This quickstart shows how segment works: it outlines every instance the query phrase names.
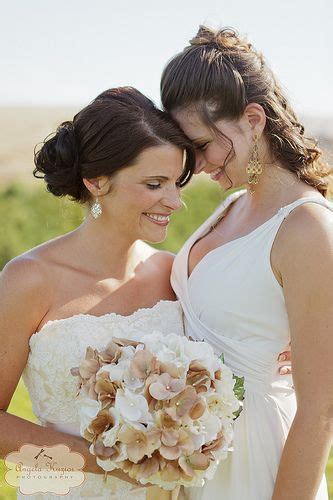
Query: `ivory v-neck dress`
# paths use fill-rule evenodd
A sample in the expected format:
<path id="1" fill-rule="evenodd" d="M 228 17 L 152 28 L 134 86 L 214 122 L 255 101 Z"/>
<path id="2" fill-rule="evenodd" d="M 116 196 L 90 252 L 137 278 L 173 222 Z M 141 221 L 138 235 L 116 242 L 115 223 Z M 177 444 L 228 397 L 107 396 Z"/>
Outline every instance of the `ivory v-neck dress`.
<path id="1" fill-rule="evenodd" d="M 278 355 L 287 345 L 290 339 L 288 319 L 282 288 L 273 273 L 270 262 L 271 248 L 280 225 L 293 209 L 305 203 L 319 203 L 333 210 L 332 204 L 317 198 L 302 198 L 282 208 L 271 218 L 252 232 L 210 251 L 197 265 L 188 279 L 188 255 L 195 242 L 204 235 L 228 206 L 245 192 L 241 191 L 230 195 L 205 223 L 188 240 L 175 259 L 171 278 L 172 285 L 182 305 L 185 316 L 185 333 L 196 340 L 204 340 L 210 343 L 218 355 L 223 353 L 225 362 L 237 376 L 245 376 L 245 399 L 242 413 L 236 421 L 233 448 L 226 461 L 221 462 L 214 478 L 206 483 L 202 489 L 194 488 L 186 489 L 184 495 L 191 500 L 271 500 L 282 450 L 296 411 L 296 404 L 291 375 L 279 376 L 277 360 Z M 325 477 L 323 478 L 315 500 L 324 500 L 328 498 Z"/>

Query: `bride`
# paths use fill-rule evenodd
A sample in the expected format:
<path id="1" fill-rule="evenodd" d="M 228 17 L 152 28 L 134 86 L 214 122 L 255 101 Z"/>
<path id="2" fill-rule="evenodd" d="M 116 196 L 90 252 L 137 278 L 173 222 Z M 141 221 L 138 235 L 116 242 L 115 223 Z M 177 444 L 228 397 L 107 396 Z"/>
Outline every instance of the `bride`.
<path id="1" fill-rule="evenodd" d="M 190 179 L 194 165 L 194 151 L 190 142 L 176 124 L 164 113 L 155 108 L 152 102 L 135 89 L 129 87 L 107 90 L 75 116 L 72 122 L 62 123 L 54 136 L 46 141 L 36 156 L 35 176 L 44 176 L 49 191 L 58 197 L 68 195 L 77 202 L 90 204 L 90 213 L 76 230 L 33 249 L 10 262 L 2 273 L 0 310 L 1 326 L 0 357 L 1 388 L 0 399 L 1 457 L 16 450 L 24 443 L 49 446 L 64 442 L 74 451 L 80 452 L 86 459 L 86 478 L 81 487 L 71 489 L 68 498 L 130 498 L 145 499 L 147 488 L 141 488 L 124 473 L 115 470 L 104 484 L 103 473 L 88 450 L 89 443 L 80 437 L 78 416 L 73 405 L 78 382 L 70 374 L 70 369 L 83 359 L 87 345 L 102 349 L 109 343 L 111 336 L 125 337 L 129 330 L 149 331 L 158 330 L 183 334 L 182 312 L 170 285 L 170 273 L 173 257 L 169 252 L 158 251 L 142 241 L 159 242 L 165 238 L 171 214 L 181 207 L 180 190 Z M 7 413 L 7 409 L 22 372 L 33 404 L 33 410 L 42 427 Z M 56 498 L 53 494 L 36 495 L 31 498 Z"/>

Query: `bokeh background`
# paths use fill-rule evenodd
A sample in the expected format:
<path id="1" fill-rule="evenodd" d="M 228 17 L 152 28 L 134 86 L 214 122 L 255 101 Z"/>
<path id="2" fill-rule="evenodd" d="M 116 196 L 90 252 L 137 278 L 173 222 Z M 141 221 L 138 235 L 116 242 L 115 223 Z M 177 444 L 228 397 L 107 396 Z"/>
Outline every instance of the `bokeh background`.
<path id="1" fill-rule="evenodd" d="M 194 34 L 201 23 L 214 27 L 231 26 L 248 36 L 252 43 L 265 54 L 267 60 L 278 76 L 292 103 L 305 125 L 307 134 L 315 136 L 326 153 L 327 158 L 333 160 L 333 100 L 331 96 L 333 85 L 333 67 L 330 63 L 333 46 L 332 36 L 333 4 L 330 0 L 292 0 L 265 0 L 240 1 L 210 0 L 206 1 L 190 0 L 161 2 L 149 0 L 119 2 L 115 0 L 57 0 L 57 2 L 33 0 L 0 0 L 0 55 L 1 67 L 0 90 L 0 271 L 11 258 L 48 239 L 71 230 L 82 222 L 85 215 L 84 209 L 66 200 L 56 199 L 46 192 L 42 182 L 33 178 L 33 148 L 62 121 L 69 119 L 84 105 L 106 88 L 122 85 L 134 85 L 159 104 L 159 79 L 164 65 L 173 54 L 181 49 Z M 182 193 L 187 207 L 174 216 L 167 239 L 161 246 L 176 253 L 186 239 L 223 199 L 223 194 L 216 185 L 202 175 Z M 8 411 L 34 422 L 29 399 L 21 380 Z M 0 460 L 0 500 L 15 499 L 15 490 L 4 483 L 3 466 Z M 331 498 L 333 500 L 333 455 L 326 468 Z"/>

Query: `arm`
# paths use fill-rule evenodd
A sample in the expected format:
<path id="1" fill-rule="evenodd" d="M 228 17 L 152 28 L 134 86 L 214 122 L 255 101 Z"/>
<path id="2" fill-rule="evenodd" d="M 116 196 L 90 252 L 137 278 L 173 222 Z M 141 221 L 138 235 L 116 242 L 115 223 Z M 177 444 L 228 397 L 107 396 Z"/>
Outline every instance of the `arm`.
<path id="1" fill-rule="evenodd" d="M 333 337 L 332 333 L 333 317 L 333 214 L 321 206 L 304 206 L 292 213 L 281 229 L 276 253 L 278 266 L 282 279 L 290 326 L 293 363 L 293 378 L 297 401 L 297 411 L 285 445 L 281 459 L 272 500 L 314 500 L 325 469 L 333 436 Z"/>
<path id="2" fill-rule="evenodd" d="M 61 443 L 66 443 L 72 451 L 80 452 L 86 460 L 84 471 L 103 474 L 105 473 L 96 463 L 95 457 L 89 451 L 90 443 L 80 437 L 60 432 L 53 429 L 35 424 L 8 413 L 7 410 L 27 360 L 29 349 L 29 338 L 36 331 L 41 320 L 45 315 L 49 307 L 51 292 L 47 285 L 49 282 L 47 272 L 41 263 L 30 257 L 20 257 L 7 265 L 0 276 L 0 378 L 2 382 L 0 392 L 0 457 L 4 458 L 8 453 L 18 450 L 23 444 L 30 443 L 40 446 L 46 445 L 50 446 Z M 120 471 L 112 471 L 112 475 L 136 485 L 138 484 Z"/>

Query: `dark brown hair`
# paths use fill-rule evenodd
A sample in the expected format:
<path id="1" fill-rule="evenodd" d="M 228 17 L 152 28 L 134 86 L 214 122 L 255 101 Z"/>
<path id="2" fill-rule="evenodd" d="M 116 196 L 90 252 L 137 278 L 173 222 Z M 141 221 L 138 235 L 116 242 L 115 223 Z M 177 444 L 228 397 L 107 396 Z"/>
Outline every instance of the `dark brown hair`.
<path id="1" fill-rule="evenodd" d="M 140 153 L 147 148 L 167 144 L 171 144 L 186 151 L 186 161 L 183 172 L 179 180 L 180 187 L 184 186 L 190 179 L 194 171 L 195 159 L 195 153 L 192 144 L 179 127 L 168 114 L 156 108 L 152 101 L 137 90 L 131 87 L 122 87 L 107 90 L 101 94 L 86 107 L 73 117 L 73 121 L 66 121 L 59 126 L 56 132 L 51 138 L 47 137 L 40 148 L 35 151 L 35 168 L 33 172 L 35 177 L 44 178 L 49 191 L 57 196 L 69 195 L 72 199 L 83 203 L 90 199 L 90 194 L 83 182 L 83 178 L 92 178 L 104 175 L 111 176 L 119 170 L 132 164 Z"/>
<path id="2" fill-rule="evenodd" d="M 274 75 L 265 62 L 262 55 L 255 50 L 250 43 L 239 37 L 233 29 L 226 28 L 216 31 L 201 25 L 197 34 L 183 51 L 173 57 L 164 69 L 161 82 L 161 96 L 164 109 L 169 112 L 193 106 L 199 113 L 203 121 L 217 133 L 215 122 L 220 119 L 238 120 L 243 114 L 248 103 L 259 103 L 263 108 L 267 118 L 264 132 L 274 158 L 304 181 L 326 196 L 332 170 L 321 158 L 321 151 L 317 147 L 315 141 L 304 137 L 304 128 L 297 118 Z"/>

